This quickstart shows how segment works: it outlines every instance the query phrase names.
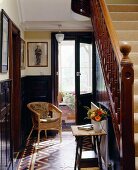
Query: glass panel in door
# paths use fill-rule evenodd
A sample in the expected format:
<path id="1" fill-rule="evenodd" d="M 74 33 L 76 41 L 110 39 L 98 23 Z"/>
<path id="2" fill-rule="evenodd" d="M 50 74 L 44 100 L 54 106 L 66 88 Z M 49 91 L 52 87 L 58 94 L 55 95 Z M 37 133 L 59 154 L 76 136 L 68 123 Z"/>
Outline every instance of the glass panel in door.
<path id="1" fill-rule="evenodd" d="M 83 37 L 82 35 L 78 41 L 77 49 L 76 72 L 76 124 L 85 124 L 90 122 L 88 121 L 90 120 L 86 119 L 87 115 L 87 111 L 84 106 L 86 106 L 90 107 L 90 104 L 93 98 L 93 84 L 92 86 L 93 78 L 92 74 L 93 72 L 92 68 L 93 60 L 92 62 L 93 51 L 94 45 L 93 47 L 93 42 L 91 36 L 88 35 L 88 36 Z"/>
<path id="2" fill-rule="evenodd" d="M 80 43 L 80 94 L 83 94 L 92 93 L 92 44 Z"/>

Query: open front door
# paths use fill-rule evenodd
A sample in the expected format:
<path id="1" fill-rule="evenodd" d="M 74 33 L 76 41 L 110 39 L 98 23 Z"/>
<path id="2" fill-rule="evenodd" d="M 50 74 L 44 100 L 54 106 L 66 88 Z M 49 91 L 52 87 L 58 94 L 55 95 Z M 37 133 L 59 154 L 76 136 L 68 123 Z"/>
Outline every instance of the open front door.
<path id="1" fill-rule="evenodd" d="M 92 37 L 88 36 L 83 36 L 78 39 L 78 41 L 76 49 L 77 52 L 75 66 L 76 64 L 76 70 L 75 68 L 76 73 L 75 73 L 76 95 L 76 124 L 84 124 L 88 122 L 90 120 L 86 119 L 87 115 L 87 110 L 83 107 L 85 106 L 89 106 L 90 108 L 90 104 L 93 99 L 93 73 L 93 57 L 92 57 L 94 49 L 93 46 L 92 41 Z"/>
<path id="2" fill-rule="evenodd" d="M 72 40 L 73 44 L 74 53 L 72 53 L 70 58 L 74 57 L 73 58 L 71 63 L 67 57 L 67 53 L 71 53 L 71 52 L 70 48 L 66 47 L 67 48 L 63 54 L 63 59 L 61 60 L 65 60 L 65 64 L 69 67 L 75 67 L 73 70 L 73 77 L 75 77 L 73 81 L 76 81 L 72 83 L 70 81 L 70 77 L 72 72 L 68 70 L 64 77 L 66 78 L 66 86 L 67 90 L 70 90 L 68 86 L 73 85 L 75 85 L 74 89 L 75 89 L 74 93 L 75 97 L 75 123 L 78 124 L 83 124 L 87 122 L 88 120 L 84 118 L 87 117 L 87 113 L 86 115 L 87 110 L 83 107 L 86 106 L 90 106 L 91 101 L 94 99 L 94 93 L 96 85 L 91 82 L 97 82 L 93 80 L 95 79 L 93 72 L 94 74 L 95 72 L 95 67 L 96 67 L 94 59 L 95 50 L 93 34 L 92 32 L 71 32 L 67 33 L 68 32 L 64 33 L 64 41 L 60 44 L 58 46 L 58 44 L 55 38 L 55 33 L 52 33 L 52 85 L 53 93 L 52 100 L 53 98 L 53 103 L 57 104 L 57 96 L 59 96 L 58 81 L 61 74 L 59 71 L 59 50 L 59 46 L 66 45 L 66 43 L 71 43 Z"/>

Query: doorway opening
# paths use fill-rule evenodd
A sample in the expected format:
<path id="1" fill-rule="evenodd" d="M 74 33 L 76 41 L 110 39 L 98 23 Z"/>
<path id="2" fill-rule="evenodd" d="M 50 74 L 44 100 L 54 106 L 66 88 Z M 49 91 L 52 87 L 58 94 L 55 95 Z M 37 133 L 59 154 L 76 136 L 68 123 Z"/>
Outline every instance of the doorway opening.
<path id="1" fill-rule="evenodd" d="M 64 41 L 58 44 L 55 37 L 56 32 L 51 34 L 52 40 L 51 39 L 52 49 L 52 89 L 53 87 L 52 96 L 52 102 L 59 106 L 63 113 L 63 122 L 66 122 L 66 125 L 71 125 L 72 123 L 77 124 L 85 124 L 90 122 L 86 119 L 87 115 L 87 111 L 84 106 L 90 107 L 91 101 L 95 101 L 96 83 L 96 79 L 95 72 L 96 68 L 95 51 L 95 43 L 94 36 L 92 32 L 64 32 Z M 74 114 L 65 114 L 64 111 L 65 106 L 70 106 L 74 108 Z M 68 118 L 64 117 L 67 116 Z M 70 103 L 73 102 L 73 104 Z"/>
<path id="2" fill-rule="evenodd" d="M 58 91 L 58 103 L 59 107 L 62 111 L 63 115 L 62 117 L 62 121 L 63 129 L 68 128 L 73 124 L 75 124 L 75 40 L 65 40 L 67 41 L 63 41 L 59 46 L 58 66 L 59 70 Z"/>

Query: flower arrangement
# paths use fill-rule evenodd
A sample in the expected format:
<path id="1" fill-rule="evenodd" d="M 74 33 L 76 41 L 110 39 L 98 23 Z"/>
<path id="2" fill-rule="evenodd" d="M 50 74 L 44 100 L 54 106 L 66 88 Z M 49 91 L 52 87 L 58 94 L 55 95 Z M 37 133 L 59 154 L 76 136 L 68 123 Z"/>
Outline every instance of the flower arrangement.
<path id="1" fill-rule="evenodd" d="M 99 108 L 95 110 L 89 109 L 91 108 L 86 107 L 87 111 L 88 109 L 87 116 L 88 114 L 88 119 L 91 119 L 95 121 L 99 122 L 106 119 L 108 115 L 106 111 L 101 108 Z"/>

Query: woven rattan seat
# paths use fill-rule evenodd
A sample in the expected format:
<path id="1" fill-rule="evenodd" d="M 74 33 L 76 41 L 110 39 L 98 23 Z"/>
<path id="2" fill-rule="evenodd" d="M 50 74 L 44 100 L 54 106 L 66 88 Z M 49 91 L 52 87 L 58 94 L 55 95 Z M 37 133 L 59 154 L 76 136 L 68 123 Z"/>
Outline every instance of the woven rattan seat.
<path id="1" fill-rule="evenodd" d="M 32 122 L 33 126 L 29 135 L 28 137 L 29 139 L 33 131 L 34 130 L 38 130 L 38 137 L 37 141 L 39 145 L 40 139 L 40 133 L 43 129 L 46 133 L 47 130 L 58 130 L 60 137 L 60 143 L 62 140 L 62 135 L 61 137 L 62 129 L 62 111 L 54 105 L 50 103 L 46 102 L 32 102 L 28 104 L 27 105 L 28 109 L 32 112 Z"/>

